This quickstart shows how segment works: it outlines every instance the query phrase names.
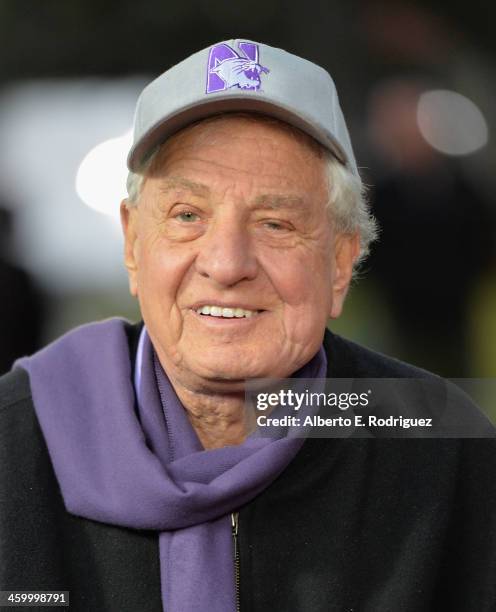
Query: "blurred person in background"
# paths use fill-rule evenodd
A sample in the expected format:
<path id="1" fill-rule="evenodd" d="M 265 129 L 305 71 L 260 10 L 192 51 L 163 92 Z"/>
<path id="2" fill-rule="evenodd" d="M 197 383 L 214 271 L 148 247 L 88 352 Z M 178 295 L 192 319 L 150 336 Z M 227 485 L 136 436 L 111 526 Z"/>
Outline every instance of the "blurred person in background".
<path id="1" fill-rule="evenodd" d="M 23 360 L 0 382 L 0 454 L 0 589 L 68 589 L 71 610 L 195 612 L 377 610 L 491 610 L 495 607 L 496 461 L 494 430 L 484 421 L 481 440 L 396 440 L 372 430 L 339 439 L 253 436 L 244 414 L 245 383 L 258 378 L 419 378 L 439 389 L 443 382 L 429 373 L 362 347 L 326 330 L 327 321 L 340 316 L 353 272 L 376 235 L 333 81 L 321 67 L 282 50 L 245 40 L 228 40 L 206 48 L 168 70 L 145 88 L 137 104 L 133 145 L 129 155 L 128 198 L 120 205 L 130 292 L 139 299 L 143 322 L 135 325 L 116 319 L 80 327 L 31 357 Z"/>
<path id="2" fill-rule="evenodd" d="M 2 298 L 0 302 L 0 374 L 7 372 L 12 366 L 16 358 L 33 353 L 41 347 L 41 335 L 43 324 L 43 300 L 39 289 L 30 275 L 13 260 L 13 247 L 12 243 L 13 227 L 13 214 L 9 208 L 0 207 L 0 285 L 2 289 Z"/>
<path id="3" fill-rule="evenodd" d="M 422 93 L 432 88 L 418 80 L 405 78 L 380 86 L 372 96 L 369 109 L 369 131 L 373 148 L 380 161 L 378 174 L 371 176 L 373 210 L 382 230 L 381 237 L 368 263 L 371 279 L 376 281 L 392 315 L 396 344 L 394 351 L 397 356 L 447 377 L 470 377 L 470 311 L 478 285 L 491 266 L 496 265 L 496 226 L 493 212 L 483 193 L 465 177 L 458 161 L 438 152 L 426 141 L 419 127 L 418 114 L 419 100 Z"/>

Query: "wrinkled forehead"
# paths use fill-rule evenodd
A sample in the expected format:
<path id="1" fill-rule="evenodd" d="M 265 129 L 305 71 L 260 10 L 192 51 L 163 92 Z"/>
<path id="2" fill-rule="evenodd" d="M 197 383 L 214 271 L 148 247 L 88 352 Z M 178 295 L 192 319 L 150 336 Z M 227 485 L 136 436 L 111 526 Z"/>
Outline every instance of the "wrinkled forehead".
<path id="1" fill-rule="evenodd" d="M 328 154 L 324 147 L 310 136 L 298 129 L 282 121 L 257 113 L 246 113 L 236 112 L 213 116 L 194 123 L 176 133 L 152 152 L 148 159 L 147 170 L 146 174 L 155 174 L 161 168 L 166 157 L 175 149 L 186 146 L 194 147 L 215 146 L 221 142 L 229 147 L 229 135 L 233 143 L 240 129 L 252 131 L 255 140 L 262 141 L 265 137 L 276 143 L 282 143 L 290 141 L 301 156 L 310 161 L 328 159 Z"/>

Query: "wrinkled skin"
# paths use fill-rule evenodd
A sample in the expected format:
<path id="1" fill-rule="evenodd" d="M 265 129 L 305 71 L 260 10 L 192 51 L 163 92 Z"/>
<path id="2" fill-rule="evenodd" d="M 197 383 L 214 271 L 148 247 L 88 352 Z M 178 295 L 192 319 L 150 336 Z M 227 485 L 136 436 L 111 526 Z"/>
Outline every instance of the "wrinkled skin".
<path id="1" fill-rule="evenodd" d="M 326 209 L 328 197 L 323 154 L 311 140 L 278 124 L 227 116 L 187 128 L 166 143 L 147 174 L 137 208 L 121 207 L 125 241 L 125 257 L 131 293 L 139 298 L 143 318 L 159 358 L 181 399 L 187 402 L 190 394 L 221 395 L 242 391 L 244 379 L 288 376 L 309 361 L 320 347 L 328 317 L 339 317 L 359 247 L 357 235 L 336 235 Z M 259 312 L 251 318 L 220 319 L 199 314 L 194 309 L 209 304 L 240 307 Z"/>

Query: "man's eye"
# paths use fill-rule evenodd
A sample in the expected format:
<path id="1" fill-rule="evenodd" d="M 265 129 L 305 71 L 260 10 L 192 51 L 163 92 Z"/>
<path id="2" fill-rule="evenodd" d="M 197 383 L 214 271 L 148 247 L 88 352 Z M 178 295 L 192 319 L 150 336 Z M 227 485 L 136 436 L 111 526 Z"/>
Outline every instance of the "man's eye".
<path id="1" fill-rule="evenodd" d="M 177 219 L 184 222 L 192 222 L 196 221 L 200 218 L 199 217 L 196 213 L 189 211 L 185 211 L 178 213 L 176 216 Z"/>
<path id="2" fill-rule="evenodd" d="M 265 220 L 264 225 L 267 229 L 274 231 L 279 231 L 283 230 L 288 229 L 285 225 L 276 221 L 266 221 Z"/>

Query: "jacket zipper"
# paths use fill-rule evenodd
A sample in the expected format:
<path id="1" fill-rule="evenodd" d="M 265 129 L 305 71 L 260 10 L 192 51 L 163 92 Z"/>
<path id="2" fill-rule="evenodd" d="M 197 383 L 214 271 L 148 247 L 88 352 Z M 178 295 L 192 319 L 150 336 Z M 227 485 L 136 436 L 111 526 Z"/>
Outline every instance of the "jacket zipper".
<path id="1" fill-rule="evenodd" d="M 234 563 L 235 585 L 236 612 L 240 612 L 240 571 L 239 548 L 238 539 L 239 517 L 239 512 L 231 512 L 231 518 L 232 532 L 234 548 Z"/>

